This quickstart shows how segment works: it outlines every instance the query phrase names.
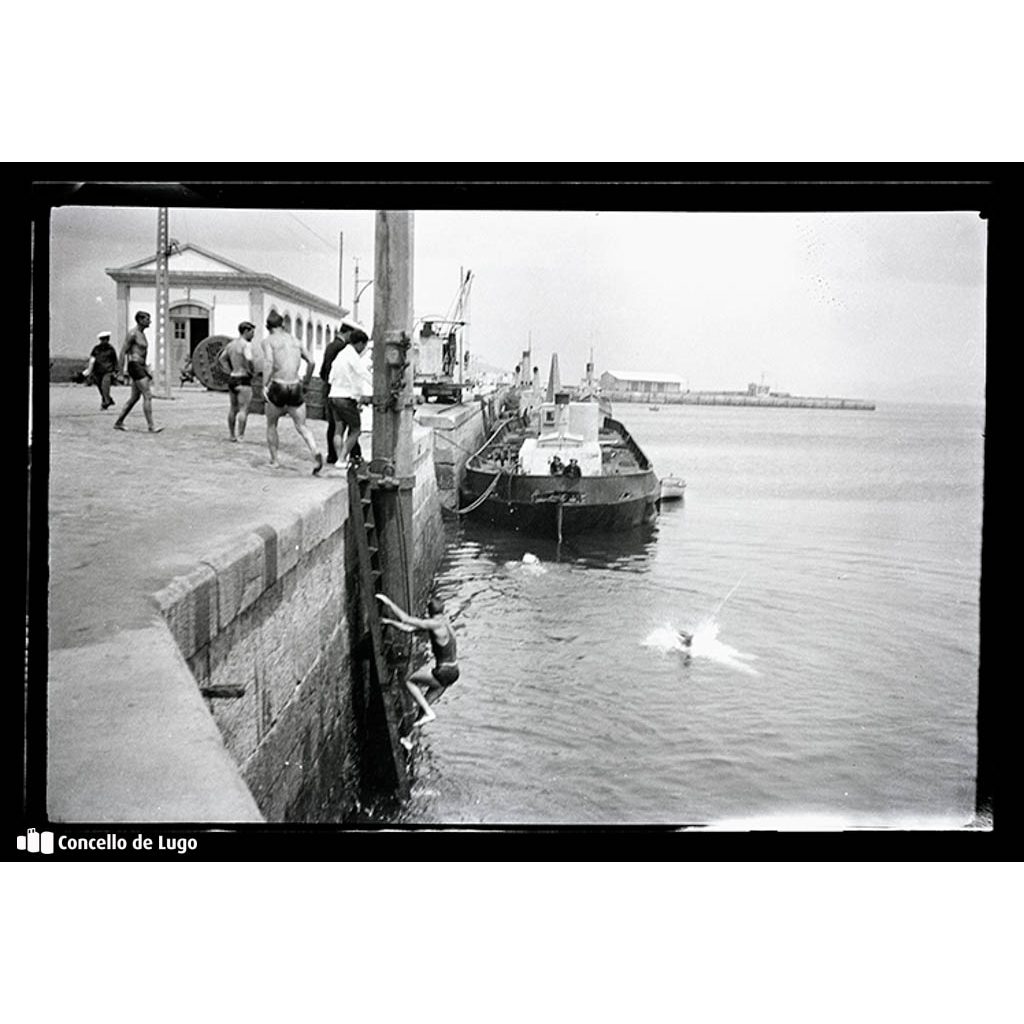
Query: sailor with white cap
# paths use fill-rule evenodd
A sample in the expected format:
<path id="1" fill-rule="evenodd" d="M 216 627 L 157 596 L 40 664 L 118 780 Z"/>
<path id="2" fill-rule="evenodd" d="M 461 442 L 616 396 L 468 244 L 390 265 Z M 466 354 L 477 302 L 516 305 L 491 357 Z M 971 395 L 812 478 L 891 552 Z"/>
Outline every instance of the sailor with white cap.
<path id="1" fill-rule="evenodd" d="M 88 364 L 83 372 L 84 379 L 95 384 L 101 395 L 101 410 L 106 410 L 115 404 L 110 395 L 110 390 L 118 364 L 117 352 L 110 343 L 111 332 L 104 330 L 97 333 L 97 343 L 91 351 Z"/>

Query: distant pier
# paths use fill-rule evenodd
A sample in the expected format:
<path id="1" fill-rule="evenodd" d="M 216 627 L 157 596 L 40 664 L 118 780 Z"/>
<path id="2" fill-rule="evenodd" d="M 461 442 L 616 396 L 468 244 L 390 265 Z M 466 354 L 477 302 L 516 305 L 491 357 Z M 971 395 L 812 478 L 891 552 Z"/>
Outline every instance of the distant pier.
<path id="1" fill-rule="evenodd" d="M 749 407 L 802 408 L 873 411 L 876 407 L 874 402 L 858 399 L 794 396 L 777 394 L 753 395 L 746 392 L 713 392 L 693 391 L 677 394 L 664 394 L 633 392 L 607 392 L 603 394 L 613 402 L 645 404 L 652 406 L 662 405 L 743 406 Z"/>

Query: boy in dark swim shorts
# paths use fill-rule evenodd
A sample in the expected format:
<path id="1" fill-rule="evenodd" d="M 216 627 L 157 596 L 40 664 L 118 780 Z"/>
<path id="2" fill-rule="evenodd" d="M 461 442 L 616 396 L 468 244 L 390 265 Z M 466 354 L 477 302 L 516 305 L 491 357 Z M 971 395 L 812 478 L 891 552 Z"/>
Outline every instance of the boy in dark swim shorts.
<path id="1" fill-rule="evenodd" d="M 218 356 L 218 364 L 228 374 L 229 402 L 228 424 L 230 441 L 235 442 L 243 440 L 247 423 L 248 412 L 252 397 L 252 386 L 254 366 L 252 359 L 252 342 L 256 326 L 246 320 L 238 325 L 239 336 L 224 346 Z"/>
<path id="2" fill-rule="evenodd" d="M 276 406 L 283 410 L 290 408 L 298 408 L 304 404 L 304 392 L 303 385 L 299 382 L 284 384 L 278 381 L 271 381 L 266 392 L 267 398 Z"/>
<path id="3" fill-rule="evenodd" d="M 432 598 L 427 605 L 428 618 L 421 619 L 409 615 L 383 594 L 376 594 L 377 599 L 387 605 L 399 619 L 382 618 L 381 622 L 394 626 L 407 632 L 424 632 L 428 634 L 435 662 L 433 667 L 425 666 L 415 672 L 406 682 L 406 687 L 424 713 L 413 724 L 413 729 L 437 718 L 431 706 L 460 676 L 457 660 L 456 639 L 444 610 L 444 602 Z M 406 736 L 400 740 L 407 749 L 411 749 L 412 741 Z"/>
<path id="4" fill-rule="evenodd" d="M 150 382 L 153 378 L 147 366 L 148 342 L 144 332 L 151 322 L 150 314 L 144 311 L 135 314 L 136 327 L 128 333 L 118 356 L 118 365 L 124 364 L 127 374 L 131 380 L 131 394 L 114 424 L 114 429 L 125 431 L 124 421 L 141 397 L 143 403 L 143 411 L 150 433 L 159 433 L 163 428 L 154 427 L 152 411 L 152 398 Z"/>
<path id="5" fill-rule="evenodd" d="M 277 467 L 279 441 L 277 421 L 286 412 L 311 454 L 314 462 L 313 474 L 318 476 L 323 466 L 323 458 L 307 425 L 303 382 L 298 377 L 300 363 L 304 360 L 308 365 L 306 376 L 307 384 L 315 364 L 305 345 L 283 329 L 283 318 L 274 310 L 265 319 L 269 334 L 262 340 L 266 403 L 265 408 L 267 439 L 271 465 Z"/>

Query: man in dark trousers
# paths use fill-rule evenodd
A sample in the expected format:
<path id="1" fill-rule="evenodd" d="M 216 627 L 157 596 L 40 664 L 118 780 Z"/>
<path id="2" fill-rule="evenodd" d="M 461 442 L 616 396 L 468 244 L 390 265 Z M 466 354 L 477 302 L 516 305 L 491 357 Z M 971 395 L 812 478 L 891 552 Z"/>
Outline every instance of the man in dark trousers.
<path id="1" fill-rule="evenodd" d="M 354 330 L 349 337 L 349 342 L 336 357 L 331 367 L 328 397 L 335 425 L 335 445 L 340 462 L 344 462 L 348 468 L 358 468 L 362 463 L 359 441 L 361 430 L 360 405 L 372 403 L 373 397 L 372 370 L 369 359 L 364 357 L 369 340 L 363 330 Z"/>
<path id="2" fill-rule="evenodd" d="M 102 330 L 97 336 L 98 341 L 90 353 L 89 362 L 84 372 L 87 381 L 90 377 L 98 389 L 101 397 L 101 410 L 105 410 L 116 404 L 109 393 L 118 365 L 118 354 L 110 342 L 111 332 Z"/>
<path id="3" fill-rule="evenodd" d="M 336 356 L 348 343 L 351 333 L 360 327 L 354 322 L 344 318 L 333 339 L 325 349 L 319 375 L 324 384 L 323 394 L 324 410 L 327 427 L 327 464 L 337 464 L 339 456 L 335 441 L 336 422 L 329 398 L 329 383 L 331 367 Z M 361 458 L 361 450 L 357 443 L 354 450 L 355 455 Z"/>

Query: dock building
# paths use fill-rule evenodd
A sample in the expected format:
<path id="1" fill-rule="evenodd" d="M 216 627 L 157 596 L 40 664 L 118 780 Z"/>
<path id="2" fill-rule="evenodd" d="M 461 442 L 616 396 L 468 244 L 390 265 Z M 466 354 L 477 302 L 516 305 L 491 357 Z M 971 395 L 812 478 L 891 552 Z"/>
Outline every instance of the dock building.
<path id="1" fill-rule="evenodd" d="M 248 268 L 190 243 L 174 248 L 168 258 L 170 292 L 169 313 L 170 370 L 174 377 L 201 342 L 212 335 L 236 336 L 238 323 L 248 319 L 262 332 L 266 316 L 273 310 L 283 316 L 285 329 L 305 342 L 318 361 L 348 310 L 273 275 Z M 155 313 L 157 259 L 155 254 L 122 267 L 105 269 L 116 284 L 116 339 L 124 339 L 139 310 Z"/>
<path id="2" fill-rule="evenodd" d="M 622 392 L 654 397 L 664 397 L 683 394 L 684 378 L 674 374 L 648 371 L 637 372 L 633 371 L 611 370 L 603 373 L 600 379 L 600 388 L 606 392 Z"/>

